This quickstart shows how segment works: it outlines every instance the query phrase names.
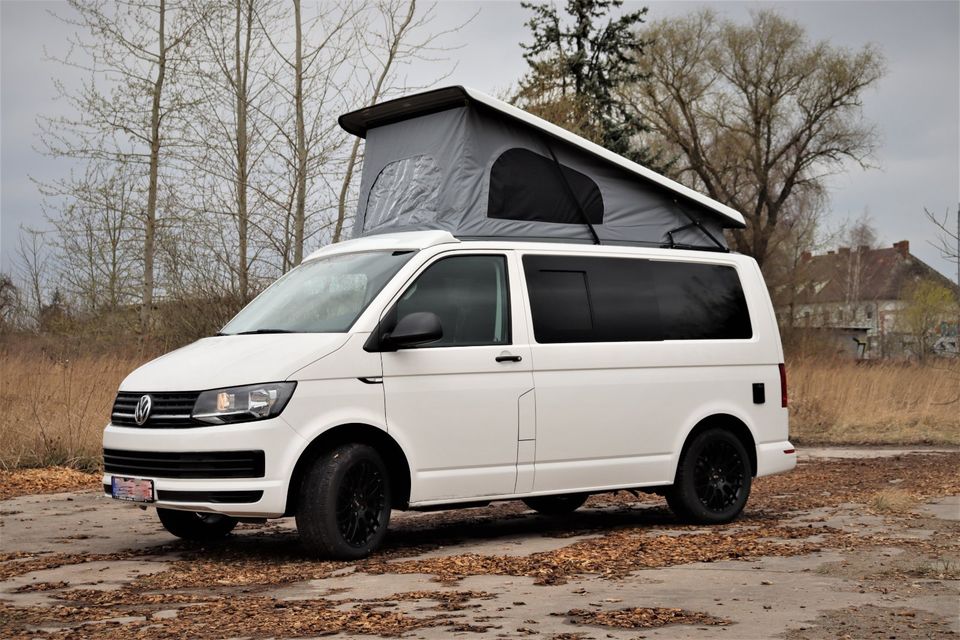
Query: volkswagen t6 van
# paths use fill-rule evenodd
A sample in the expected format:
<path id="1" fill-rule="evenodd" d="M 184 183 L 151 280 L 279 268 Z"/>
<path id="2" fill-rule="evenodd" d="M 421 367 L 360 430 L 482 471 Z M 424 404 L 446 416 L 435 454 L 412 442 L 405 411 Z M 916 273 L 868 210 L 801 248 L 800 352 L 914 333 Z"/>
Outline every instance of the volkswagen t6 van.
<path id="1" fill-rule="evenodd" d="M 797 458 L 788 437 L 787 393 L 781 345 L 773 310 L 758 266 L 750 257 L 722 252 L 514 241 L 462 241 L 441 230 L 370 236 L 326 246 L 275 282 L 216 334 L 145 364 L 122 381 L 104 437 L 104 491 L 112 498 L 155 507 L 165 529 L 182 538 L 207 540 L 227 535 L 239 520 L 294 516 L 305 547 L 329 558 L 359 558 L 372 552 L 385 537 L 392 509 L 423 509 L 519 499 L 538 512 L 557 516 L 575 510 L 592 494 L 630 488 L 661 493 L 680 519 L 701 523 L 723 523 L 737 517 L 747 502 L 753 478 L 793 469 Z"/>

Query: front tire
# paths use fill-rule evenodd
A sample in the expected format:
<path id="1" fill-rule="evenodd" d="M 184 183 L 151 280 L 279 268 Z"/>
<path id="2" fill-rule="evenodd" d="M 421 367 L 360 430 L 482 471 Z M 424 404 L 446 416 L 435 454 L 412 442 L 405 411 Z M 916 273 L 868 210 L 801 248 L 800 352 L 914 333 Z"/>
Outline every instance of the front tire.
<path id="1" fill-rule="evenodd" d="M 296 514 L 296 521 L 301 540 L 311 553 L 334 559 L 351 560 L 365 557 L 378 548 L 386 534 L 390 516 L 391 496 L 389 477 L 386 467 L 377 451 L 366 445 L 352 443 L 339 446 L 320 455 L 307 472 L 301 483 Z"/>
<path id="2" fill-rule="evenodd" d="M 163 527 L 171 534 L 185 540 L 201 542 L 209 542 L 224 538 L 234 529 L 238 521 L 234 518 L 221 514 L 184 511 L 161 508 L 157 508 L 157 514 Z"/>
<path id="3" fill-rule="evenodd" d="M 561 495 L 539 496 L 524 499 L 523 502 L 530 508 L 541 514 L 551 516 L 565 515 L 573 512 L 583 505 L 589 494 L 567 494 Z"/>
<path id="4" fill-rule="evenodd" d="M 715 428 L 703 431 L 695 437 L 681 457 L 673 486 L 666 491 L 667 502 L 671 509 L 680 519 L 699 524 L 717 524 L 732 521 L 742 512 L 750 493 L 752 474 L 748 453 L 740 440 L 730 432 L 723 429 Z"/>

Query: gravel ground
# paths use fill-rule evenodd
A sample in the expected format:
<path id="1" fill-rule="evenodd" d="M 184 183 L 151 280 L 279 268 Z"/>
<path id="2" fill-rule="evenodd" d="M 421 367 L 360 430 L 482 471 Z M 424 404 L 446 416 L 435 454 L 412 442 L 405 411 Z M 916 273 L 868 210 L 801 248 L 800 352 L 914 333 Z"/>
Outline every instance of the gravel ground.
<path id="1" fill-rule="evenodd" d="M 0 502 L 0 638 L 193 638 L 354 636 L 596 638 L 945 638 L 960 635 L 960 451 L 859 450 L 821 450 L 803 457 L 796 472 L 758 480 L 744 516 L 728 526 L 704 528 L 680 525 L 657 497 L 622 494 L 596 496 L 571 517 L 549 518 L 531 513 L 519 503 L 500 503 L 485 508 L 433 513 L 395 513 L 385 550 L 359 563 L 317 562 L 303 554 L 290 520 L 242 526 L 225 543 L 203 547 L 177 541 L 162 530 L 153 513 L 113 502 L 87 490 L 14 497 Z M 0 495 L 22 494 L 31 483 L 10 475 L 0 478 Z"/>

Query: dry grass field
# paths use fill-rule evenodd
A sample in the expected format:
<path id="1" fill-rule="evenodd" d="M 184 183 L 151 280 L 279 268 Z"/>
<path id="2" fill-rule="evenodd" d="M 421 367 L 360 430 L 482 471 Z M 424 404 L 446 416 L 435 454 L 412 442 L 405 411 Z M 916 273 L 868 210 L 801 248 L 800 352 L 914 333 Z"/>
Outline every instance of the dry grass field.
<path id="1" fill-rule="evenodd" d="M 960 444 L 960 363 L 919 366 L 900 364 L 859 365 L 849 362 L 809 359 L 788 363 L 792 437 L 801 444 Z M 145 354 L 53 356 L 42 350 L 8 347 L 0 350 L 0 406 L 4 407 L 0 424 L 0 468 L 64 465 L 94 471 L 99 463 L 101 430 L 106 423 L 117 386 L 127 373 L 151 357 Z"/>
<path id="2" fill-rule="evenodd" d="M 788 362 L 787 371 L 791 411 L 791 438 L 801 444 L 903 444 L 960 445 L 960 362 L 945 360 L 933 361 L 923 366 L 907 363 L 858 363 L 838 360 L 813 359 Z"/>
<path id="3" fill-rule="evenodd" d="M 150 357 L 132 355 L 82 355 L 70 357 L 53 356 L 41 351 L 9 349 L 0 352 L 0 405 L 5 408 L 0 423 L 0 468 L 8 468 L 60 465 L 92 470 L 98 467 L 101 454 L 101 433 L 107 422 L 118 385 L 126 375 Z"/>

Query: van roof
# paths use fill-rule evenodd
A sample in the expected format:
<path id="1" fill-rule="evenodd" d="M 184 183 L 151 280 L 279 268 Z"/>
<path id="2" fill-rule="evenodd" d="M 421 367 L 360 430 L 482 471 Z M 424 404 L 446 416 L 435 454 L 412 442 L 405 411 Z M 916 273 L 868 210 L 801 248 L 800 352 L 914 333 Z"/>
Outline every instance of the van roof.
<path id="1" fill-rule="evenodd" d="M 445 244 L 461 245 L 465 249 L 469 248 L 494 247 L 498 249 L 521 249 L 541 251 L 553 249 L 581 253 L 593 253 L 597 252 L 630 254 L 639 252 L 648 253 L 660 253 L 664 255 L 688 257 L 697 260 L 713 261 L 718 258 L 747 258 L 741 254 L 726 252 L 720 253 L 686 249 L 671 249 L 656 247 L 641 247 L 629 245 L 595 245 L 571 242 L 546 243 L 539 241 L 506 238 L 477 240 L 460 240 L 447 231 L 433 230 L 431 231 L 415 231 L 367 236 L 327 245 L 309 254 L 303 261 L 334 255 L 371 251 L 417 251 Z"/>
<path id="2" fill-rule="evenodd" d="M 430 231 L 415 231 L 373 235 L 348 240 L 326 245 L 308 255 L 305 261 L 323 256 L 364 251 L 393 250 L 419 250 L 446 243 L 456 243 L 461 242 L 448 231 L 432 230 Z"/>

